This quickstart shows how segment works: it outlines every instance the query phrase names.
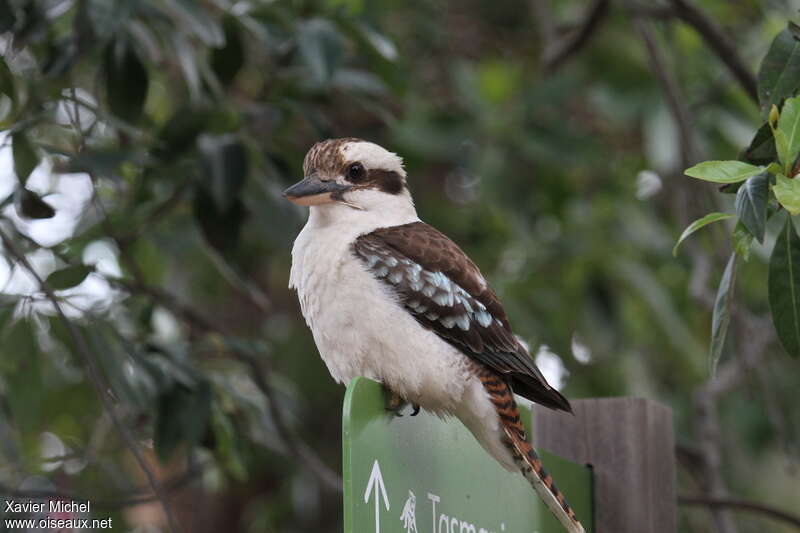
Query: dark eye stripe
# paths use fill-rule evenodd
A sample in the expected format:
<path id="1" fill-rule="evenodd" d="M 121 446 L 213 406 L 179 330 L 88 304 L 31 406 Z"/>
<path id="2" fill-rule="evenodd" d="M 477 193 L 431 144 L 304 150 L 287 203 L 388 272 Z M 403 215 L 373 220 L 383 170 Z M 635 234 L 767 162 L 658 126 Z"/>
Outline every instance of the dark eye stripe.
<path id="1" fill-rule="evenodd" d="M 394 171 L 375 169 L 370 170 L 368 179 L 371 183 L 375 183 L 377 189 L 389 194 L 399 194 L 405 186 L 404 180 L 400 174 Z"/>

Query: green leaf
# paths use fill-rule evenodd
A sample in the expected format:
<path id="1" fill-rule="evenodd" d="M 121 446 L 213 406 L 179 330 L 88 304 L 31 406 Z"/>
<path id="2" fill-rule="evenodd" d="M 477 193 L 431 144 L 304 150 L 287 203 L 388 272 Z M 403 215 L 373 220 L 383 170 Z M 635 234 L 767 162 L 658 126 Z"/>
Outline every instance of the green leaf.
<path id="1" fill-rule="evenodd" d="M 210 383 L 201 380 L 193 389 L 180 384 L 174 384 L 171 389 L 159 397 L 158 406 L 158 415 L 155 428 L 154 443 L 158 457 L 163 461 L 168 460 L 180 444 L 184 443 L 191 447 L 199 443 L 205 436 L 208 426 L 211 409 L 212 393 Z"/>
<path id="2" fill-rule="evenodd" d="M 0 34 L 1 34 L 13 29 L 16 23 L 16 17 L 15 10 L 11 2 L 5 1 L 0 2 Z"/>
<path id="3" fill-rule="evenodd" d="M 753 165 L 739 161 L 707 161 L 698 164 L 686 170 L 685 175 L 699 179 L 719 183 L 734 183 L 742 181 L 763 171 L 763 167 Z"/>
<path id="4" fill-rule="evenodd" d="M 245 50 L 241 35 L 242 30 L 234 16 L 226 15 L 223 21 L 223 27 L 225 38 L 225 44 L 223 47 L 211 49 L 210 64 L 213 71 L 222 85 L 228 86 L 233 80 L 243 65 Z"/>
<path id="5" fill-rule="evenodd" d="M 748 179 L 742 187 L 738 190 L 735 203 L 736 213 L 742 223 L 753 236 L 762 244 L 765 232 L 767 208 L 769 193 L 769 175 L 765 172 Z"/>
<path id="6" fill-rule="evenodd" d="M 154 150 L 154 155 L 166 162 L 171 162 L 193 147 L 198 136 L 207 125 L 213 116 L 213 112 L 209 108 L 186 105 L 178 110 L 166 123 L 159 132 L 157 138 L 157 145 Z"/>
<path id="7" fill-rule="evenodd" d="M 315 18 L 302 22 L 299 26 L 297 33 L 297 40 L 301 58 L 308 68 L 315 83 L 319 85 L 327 84 L 332 78 L 341 61 L 344 51 L 343 40 L 336 28 L 329 20 Z"/>
<path id="8" fill-rule="evenodd" d="M 732 238 L 734 245 L 734 250 L 737 255 L 747 261 L 749 261 L 752 244 L 754 237 L 746 227 L 742 223 L 740 219 L 736 225 L 732 234 Z"/>
<path id="9" fill-rule="evenodd" d="M 707 215 L 693 222 L 686 228 L 678 239 L 673 249 L 673 256 L 677 256 L 677 251 L 681 243 L 692 234 L 703 227 L 714 222 L 715 222 L 733 217 L 733 214 L 714 212 Z"/>
<path id="10" fill-rule="evenodd" d="M 61 290 L 70 288 L 79 285 L 93 270 L 92 268 L 84 265 L 70 266 L 52 273 L 47 277 L 46 282 L 49 287 L 54 290 Z"/>
<path id="11" fill-rule="evenodd" d="M 243 456 L 241 438 L 242 433 L 241 428 L 235 427 L 235 422 L 226 414 L 218 403 L 214 402 L 212 409 L 211 425 L 213 432 L 215 452 L 221 463 L 236 480 L 243 481 L 247 479 L 248 473 Z"/>
<path id="12" fill-rule="evenodd" d="M 180 27 L 189 29 L 193 35 L 206 45 L 212 47 L 221 47 L 224 43 L 224 34 L 222 29 L 219 24 L 218 20 L 211 15 L 210 10 L 205 3 L 194 0 L 168 0 L 165 2 L 169 10 L 180 20 Z"/>
<path id="13" fill-rule="evenodd" d="M 769 174 L 777 175 L 782 173 L 782 169 L 783 170 L 779 164 L 775 162 L 772 162 L 767 166 L 766 171 Z"/>
<path id="14" fill-rule="evenodd" d="M 785 98 L 793 96 L 800 84 L 800 42 L 793 36 L 791 31 L 787 28 L 778 34 L 773 41 L 767 54 L 762 61 L 757 77 L 759 102 L 765 119 L 773 103 L 779 106 Z"/>
<path id="15" fill-rule="evenodd" d="M 241 198 L 235 198 L 228 209 L 224 210 L 219 209 L 213 197 L 205 188 L 200 187 L 195 190 L 194 215 L 199 224 L 204 237 L 209 244 L 224 255 L 231 253 L 237 248 L 243 224 L 246 218 L 246 211 Z"/>
<path id="16" fill-rule="evenodd" d="M 210 193 L 216 204 L 218 212 L 227 212 L 239 196 L 245 181 L 248 169 L 248 162 L 246 150 L 242 143 L 233 134 L 223 135 L 203 135 L 198 141 L 198 146 L 204 168 L 207 175 L 207 182 L 204 186 Z"/>
<path id="17" fill-rule="evenodd" d="M 800 356 L 800 242 L 791 218 L 787 215 L 785 225 L 775 244 L 770 260 L 769 267 L 768 288 L 769 302 L 773 323 L 779 339 L 788 354 L 794 357 Z"/>
<path id="18" fill-rule="evenodd" d="M 23 187 L 18 187 L 15 195 L 16 207 L 18 212 L 22 217 L 34 219 L 45 219 L 55 217 L 55 210 L 37 194 Z"/>
<path id="19" fill-rule="evenodd" d="M 777 159 L 777 154 L 774 139 L 770 125 L 765 123 L 759 129 L 751 142 L 742 155 L 742 159 L 747 162 L 756 165 L 766 165 Z"/>
<path id="20" fill-rule="evenodd" d="M 87 147 L 81 151 L 78 155 L 72 157 L 58 169 L 66 173 L 77 173 L 84 172 L 92 174 L 96 177 L 109 178 L 118 178 L 118 169 L 125 162 L 130 161 L 135 164 L 141 164 L 144 157 L 137 153 L 127 149 L 109 148 L 97 148 Z"/>
<path id="21" fill-rule="evenodd" d="M 779 203 L 788 211 L 793 215 L 800 214 L 800 180 L 788 178 L 781 174 L 776 175 L 776 182 L 772 189 Z"/>
<path id="22" fill-rule="evenodd" d="M 777 129 L 773 130 L 773 135 L 777 154 L 783 169 L 784 173 L 789 173 L 791 162 L 789 152 L 788 139 L 783 131 Z"/>
<path id="23" fill-rule="evenodd" d="M 782 132 L 786 140 L 787 146 L 785 165 L 793 165 L 800 151 L 800 98 L 792 97 L 785 101 L 780 113 L 780 117 L 778 123 L 778 130 Z"/>
<path id="24" fill-rule="evenodd" d="M 39 162 L 39 158 L 24 130 L 12 133 L 12 151 L 14 159 L 14 170 L 21 185 L 23 185 L 26 181 Z"/>
<path id="25" fill-rule="evenodd" d="M 712 376 L 715 374 L 718 362 L 722 353 L 730 322 L 731 312 L 735 282 L 737 259 L 735 251 L 731 255 L 727 264 L 718 288 L 713 309 L 711 341 L 709 351 L 709 357 L 710 371 Z"/>
<path id="26" fill-rule="evenodd" d="M 0 94 L 7 96 L 12 102 L 16 102 L 16 95 L 14 85 L 14 77 L 7 64 L 4 58 L 0 57 Z"/>
<path id="27" fill-rule="evenodd" d="M 136 0 L 118 0 L 111 2 L 104 0 L 89 0 L 77 2 L 79 11 L 75 14 L 78 19 L 75 24 L 78 26 L 73 30 L 80 35 L 77 37 L 86 39 L 87 37 L 81 35 L 82 31 L 91 38 L 104 43 L 114 36 L 128 31 L 128 24 L 133 24 L 132 18 L 140 7 L 140 2 Z M 85 10 L 81 8 L 85 5 Z"/>
<path id="28" fill-rule="evenodd" d="M 106 46 L 104 61 L 104 70 L 106 78 L 106 92 L 110 109 L 113 114 L 127 122 L 134 123 L 140 118 L 147 96 L 149 80 L 146 68 L 137 54 L 125 39 L 118 39 Z"/>

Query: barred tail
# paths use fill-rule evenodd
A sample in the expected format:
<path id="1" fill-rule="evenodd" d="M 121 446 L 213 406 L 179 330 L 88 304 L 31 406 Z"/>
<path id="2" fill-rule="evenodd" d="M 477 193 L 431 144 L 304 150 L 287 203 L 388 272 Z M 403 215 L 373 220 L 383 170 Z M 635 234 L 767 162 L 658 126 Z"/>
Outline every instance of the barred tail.
<path id="1" fill-rule="evenodd" d="M 522 473 L 549 509 L 569 533 L 586 533 L 572 509 L 566 501 L 563 494 L 556 486 L 552 477 L 545 470 L 539 457 L 531 445 L 526 439 L 525 430 L 520 419 L 520 414 L 511 390 L 506 381 L 493 372 L 487 372 L 479 377 L 488 392 L 498 414 L 506 437 L 506 443 Z"/>

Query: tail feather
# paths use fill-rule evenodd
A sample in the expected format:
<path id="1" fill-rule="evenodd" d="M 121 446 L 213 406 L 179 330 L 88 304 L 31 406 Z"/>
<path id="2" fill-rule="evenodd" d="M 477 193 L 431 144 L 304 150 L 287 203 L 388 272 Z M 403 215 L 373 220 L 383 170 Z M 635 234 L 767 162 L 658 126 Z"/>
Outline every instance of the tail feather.
<path id="1" fill-rule="evenodd" d="M 584 529 L 574 512 L 565 499 L 563 494 L 556 486 L 552 477 L 545 470 L 539 457 L 532 446 L 526 439 L 525 430 L 520 418 L 519 410 L 510 387 L 503 378 L 487 369 L 480 377 L 484 387 L 488 392 L 497 412 L 506 437 L 506 444 L 522 473 L 545 504 L 561 523 L 569 533 L 585 533 Z"/>

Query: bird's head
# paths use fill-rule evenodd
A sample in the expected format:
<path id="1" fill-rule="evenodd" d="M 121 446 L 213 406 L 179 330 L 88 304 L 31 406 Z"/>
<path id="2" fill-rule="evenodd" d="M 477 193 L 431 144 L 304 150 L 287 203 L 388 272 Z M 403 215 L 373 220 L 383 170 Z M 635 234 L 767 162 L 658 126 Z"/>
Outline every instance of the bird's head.
<path id="1" fill-rule="evenodd" d="M 345 209 L 378 213 L 413 206 L 406 182 L 406 174 L 400 157 L 376 144 L 355 138 L 342 138 L 323 141 L 313 145 L 305 157 L 303 166 L 304 179 L 285 190 L 284 197 L 297 204 L 332 210 Z"/>

